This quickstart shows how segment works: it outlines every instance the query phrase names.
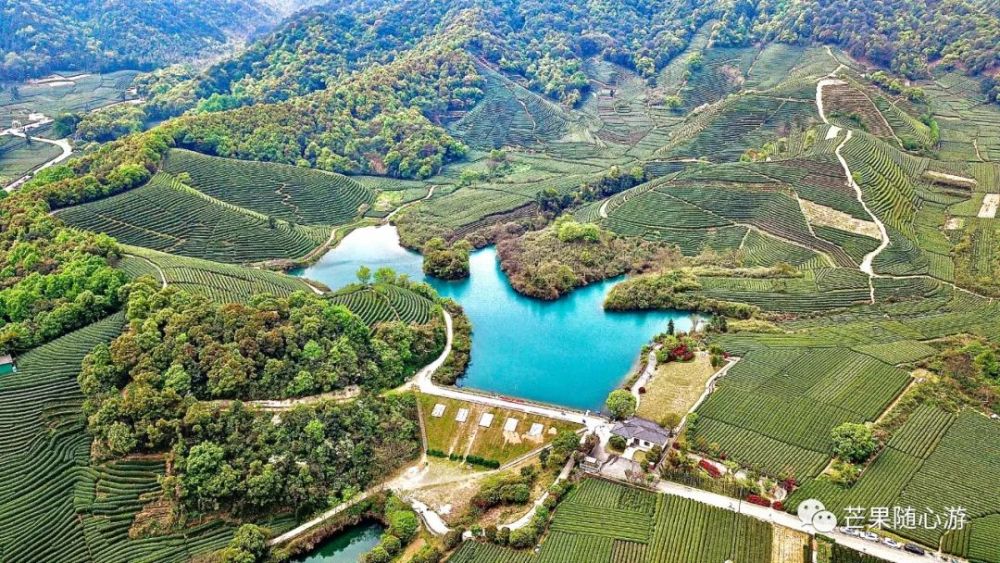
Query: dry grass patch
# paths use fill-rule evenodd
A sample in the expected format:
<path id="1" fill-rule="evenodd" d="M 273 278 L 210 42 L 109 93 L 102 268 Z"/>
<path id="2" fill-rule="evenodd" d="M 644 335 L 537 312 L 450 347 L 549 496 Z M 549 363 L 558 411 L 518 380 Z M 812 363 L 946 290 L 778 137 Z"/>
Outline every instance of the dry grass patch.
<path id="1" fill-rule="evenodd" d="M 711 365 L 709 355 L 701 351 L 691 362 L 672 362 L 658 365 L 655 373 L 646 384 L 646 392 L 642 395 L 637 412 L 639 416 L 661 423 L 670 415 L 676 415 L 678 420 L 686 414 L 704 392 L 706 383 L 716 371 Z"/>
<path id="2" fill-rule="evenodd" d="M 772 552 L 771 561 L 785 563 L 805 563 L 804 556 L 804 547 L 810 544 L 810 535 L 786 527 L 777 525 L 773 527 Z"/>
<path id="3" fill-rule="evenodd" d="M 859 219 L 841 211 L 806 200 L 800 200 L 802 209 L 810 224 L 831 227 L 880 240 L 881 235 L 877 225 L 873 222 Z"/>
<path id="4" fill-rule="evenodd" d="M 427 435 L 429 449 L 443 452 L 447 455 L 474 456 L 506 463 L 532 451 L 549 442 L 562 430 L 577 431 L 581 425 L 506 409 L 481 405 L 464 401 L 419 394 Z M 484 414 L 493 414 L 493 419 L 489 427 L 480 426 L 480 421 Z M 468 409 L 468 414 L 463 423 L 455 419 L 461 409 Z M 530 435 L 533 424 L 542 424 L 540 435 Z M 509 418 L 517 421 L 513 431 L 504 430 Z M 434 416 L 436 405 L 444 405 L 442 416 Z"/>

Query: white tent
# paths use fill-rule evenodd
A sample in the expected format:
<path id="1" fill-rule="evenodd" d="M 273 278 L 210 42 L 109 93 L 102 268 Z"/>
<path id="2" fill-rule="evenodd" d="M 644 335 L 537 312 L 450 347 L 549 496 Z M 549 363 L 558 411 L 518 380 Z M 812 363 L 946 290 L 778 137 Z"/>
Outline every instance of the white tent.
<path id="1" fill-rule="evenodd" d="M 493 414 L 489 413 L 484 413 L 479 421 L 479 425 L 482 427 L 487 428 L 491 426 L 494 416 Z"/>
<path id="2" fill-rule="evenodd" d="M 467 408 L 460 408 L 456 416 L 455 420 L 460 423 L 464 423 L 468 419 L 469 411 Z"/>
<path id="3" fill-rule="evenodd" d="M 541 436 L 544 428 L 543 424 L 537 423 L 533 423 L 529 430 L 528 435 L 532 437 L 536 437 Z"/>
<path id="4" fill-rule="evenodd" d="M 442 417 L 445 411 L 445 405 L 439 403 L 434 406 L 432 413 L 432 417 Z"/>

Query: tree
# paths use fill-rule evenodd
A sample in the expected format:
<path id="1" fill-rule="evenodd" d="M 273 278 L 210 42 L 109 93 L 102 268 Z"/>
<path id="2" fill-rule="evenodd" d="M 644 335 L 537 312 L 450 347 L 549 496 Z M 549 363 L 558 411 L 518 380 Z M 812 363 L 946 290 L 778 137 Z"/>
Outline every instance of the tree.
<path id="1" fill-rule="evenodd" d="M 399 538 L 402 543 L 409 543 L 417 533 L 419 526 L 419 521 L 415 513 L 410 510 L 399 510 L 392 513 L 389 517 L 390 526 L 387 532 Z"/>
<path id="2" fill-rule="evenodd" d="M 366 266 L 362 266 L 357 270 L 356 275 L 358 280 L 361 284 L 366 285 L 370 284 L 372 274 L 370 268 Z"/>
<path id="3" fill-rule="evenodd" d="M 877 444 L 871 427 L 865 424 L 848 422 L 835 427 L 832 432 L 834 454 L 843 460 L 853 463 L 861 463 L 868 459 L 876 450 Z"/>
<path id="4" fill-rule="evenodd" d="M 613 419 L 618 420 L 624 420 L 632 416 L 635 412 L 637 401 L 630 391 L 622 389 L 616 389 L 610 393 L 606 401 L 606 406 Z"/>
<path id="5" fill-rule="evenodd" d="M 675 325 L 674 319 L 670 319 L 668 322 L 667 329 L 667 333 L 670 335 L 674 335 L 676 330 Z"/>
<path id="6" fill-rule="evenodd" d="M 244 524 L 237 531 L 227 546 L 222 552 L 220 559 L 226 563 L 255 563 L 266 560 L 267 550 L 266 538 L 262 530 L 259 526 L 251 524 Z"/>

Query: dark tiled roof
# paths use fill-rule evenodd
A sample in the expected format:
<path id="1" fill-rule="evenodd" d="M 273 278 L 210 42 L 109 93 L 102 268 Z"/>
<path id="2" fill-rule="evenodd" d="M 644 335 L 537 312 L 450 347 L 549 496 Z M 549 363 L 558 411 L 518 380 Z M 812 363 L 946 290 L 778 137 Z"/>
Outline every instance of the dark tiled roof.
<path id="1" fill-rule="evenodd" d="M 654 422 L 638 417 L 633 417 L 623 422 L 619 423 L 612 429 L 612 433 L 628 439 L 636 438 L 650 443 L 659 444 L 664 444 L 669 438 L 669 432 Z"/>

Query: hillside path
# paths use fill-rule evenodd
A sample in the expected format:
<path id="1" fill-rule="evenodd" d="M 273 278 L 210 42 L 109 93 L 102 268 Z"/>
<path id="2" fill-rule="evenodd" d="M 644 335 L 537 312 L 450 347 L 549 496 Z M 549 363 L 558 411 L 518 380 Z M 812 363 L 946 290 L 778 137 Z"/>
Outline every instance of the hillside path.
<path id="1" fill-rule="evenodd" d="M 67 138 L 56 140 L 49 139 L 41 137 L 31 137 L 31 141 L 37 141 L 57 146 L 62 150 L 61 154 L 49 160 L 10 184 L 4 188 L 4 192 L 11 193 L 32 178 L 39 172 L 45 169 L 56 165 L 64 161 L 70 157 L 72 153 L 72 148 Z M 23 138 L 27 136 L 24 130 L 7 129 L 0 133 L 0 135 L 10 135 Z M 51 122 L 51 120 L 37 123 L 34 127 L 28 126 L 24 129 L 34 128 Z"/>

